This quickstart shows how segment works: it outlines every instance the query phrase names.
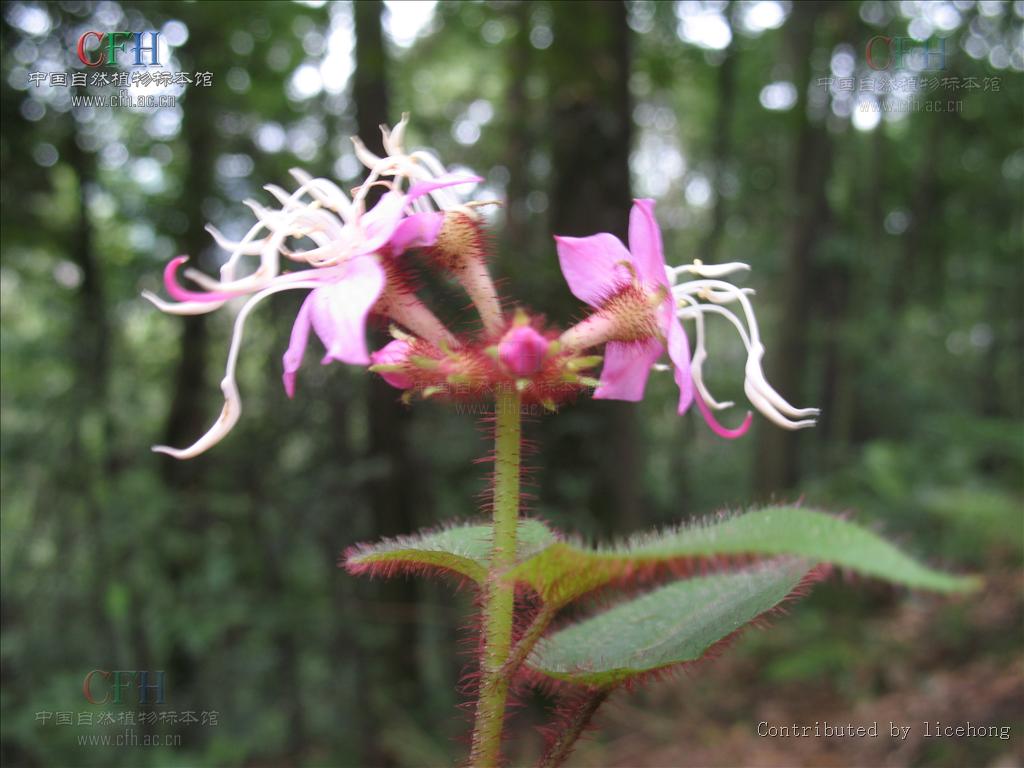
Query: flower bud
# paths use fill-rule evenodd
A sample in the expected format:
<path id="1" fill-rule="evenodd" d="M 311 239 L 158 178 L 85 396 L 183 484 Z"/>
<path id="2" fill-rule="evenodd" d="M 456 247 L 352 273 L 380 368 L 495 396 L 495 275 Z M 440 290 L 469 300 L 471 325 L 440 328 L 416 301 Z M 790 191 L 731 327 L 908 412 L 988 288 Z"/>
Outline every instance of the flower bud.
<path id="1" fill-rule="evenodd" d="M 413 380 L 401 370 L 408 362 L 410 346 L 406 341 L 395 339 L 380 350 L 373 352 L 370 357 L 372 362 L 371 369 L 377 373 L 390 385 L 399 389 L 406 389 L 412 386 Z"/>
<path id="2" fill-rule="evenodd" d="M 530 377 L 541 368 L 551 342 L 528 325 L 515 326 L 505 334 L 499 343 L 498 352 L 499 359 L 505 368 L 517 377 Z"/>

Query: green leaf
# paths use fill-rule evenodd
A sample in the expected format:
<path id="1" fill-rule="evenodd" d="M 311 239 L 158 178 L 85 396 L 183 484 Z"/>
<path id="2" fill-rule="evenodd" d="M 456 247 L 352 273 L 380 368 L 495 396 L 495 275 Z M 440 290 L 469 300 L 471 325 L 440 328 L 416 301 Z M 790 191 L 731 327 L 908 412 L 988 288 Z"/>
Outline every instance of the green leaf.
<path id="1" fill-rule="evenodd" d="M 389 576 L 395 573 L 433 569 L 451 571 L 480 583 L 486 579 L 489 562 L 492 530 L 490 525 L 462 525 L 431 532 L 385 540 L 376 543 L 357 545 L 346 552 L 345 568 L 355 574 L 366 573 Z M 525 560 L 544 550 L 556 541 L 555 536 L 545 524 L 536 520 L 524 519 L 519 521 L 517 529 L 517 561 Z"/>
<path id="2" fill-rule="evenodd" d="M 869 576 L 915 588 L 952 592 L 976 588 L 977 579 L 954 576 L 934 570 L 913 559 L 874 533 L 836 516 L 801 507 L 768 507 L 740 515 L 712 519 L 656 534 L 633 538 L 623 545 L 594 549 L 566 542 L 555 543 L 511 570 L 508 577 L 528 584 L 548 601 L 564 604 L 587 592 L 647 567 L 662 565 L 683 566 L 707 558 L 774 557 L 784 555 L 803 557 L 814 562 L 826 562 Z"/>
<path id="3" fill-rule="evenodd" d="M 554 678 L 583 685 L 606 686 L 700 659 L 710 647 L 776 606 L 796 589 L 812 567 L 811 563 L 796 558 L 768 562 L 745 570 L 674 582 L 539 640 L 527 663 L 533 670 Z"/>

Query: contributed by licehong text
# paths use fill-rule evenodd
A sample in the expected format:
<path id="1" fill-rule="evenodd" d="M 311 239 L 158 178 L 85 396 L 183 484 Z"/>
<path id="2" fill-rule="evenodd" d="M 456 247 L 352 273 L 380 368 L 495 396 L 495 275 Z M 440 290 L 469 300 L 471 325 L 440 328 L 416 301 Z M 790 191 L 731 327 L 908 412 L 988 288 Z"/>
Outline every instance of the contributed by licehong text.
<path id="1" fill-rule="evenodd" d="M 857 723 L 848 722 L 816 721 L 812 723 L 785 723 L 761 721 L 755 726 L 758 737 L 784 739 L 820 738 L 831 739 L 868 739 L 887 738 L 899 741 L 905 741 L 911 738 L 940 739 L 998 739 L 1007 742 L 1011 737 L 1012 728 L 1008 725 L 970 722 L 949 723 L 928 720 L 909 723 L 901 723 L 893 721 L 876 721 Z"/>

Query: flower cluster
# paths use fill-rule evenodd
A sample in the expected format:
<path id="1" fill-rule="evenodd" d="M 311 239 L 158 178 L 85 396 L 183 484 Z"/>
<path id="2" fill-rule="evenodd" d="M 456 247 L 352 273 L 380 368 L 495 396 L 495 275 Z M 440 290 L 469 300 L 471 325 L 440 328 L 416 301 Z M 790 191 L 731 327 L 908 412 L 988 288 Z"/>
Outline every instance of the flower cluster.
<path id="1" fill-rule="evenodd" d="M 489 273 L 487 241 L 478 210 L 487 201 L 463 201 L 455 189 L 481 181 L 475 176 L 449 174 L 433 154 L 403 148 L 407 116 L 391 131 L 382 126 L 384 157 L 375 156 L 354 138 L 357 157 L 369 168 L 367 180 L 349 195 L 327 180 L 292 171 L 300 186 L 290 194 L 272 184 L 265 188 L 278 202 L 273 209 L 248 201 L 258 221 L 240 241 L 232 242 L 210 226 L 211 235 L 229 254 L 216 279 L 187 267 L 183 273 L 203 290 L 182 287 L 177 276 L 187 257 L 173 259 L 163 272 L 170 303 L 147 291 L 144 296 L 165 312 L 188 315 L 210 312 L 241 296 L 246 298 L 235 319 L 222 388 L 225 402 L 221 415 L 207 433 L 186 449 L 158 446 L 153 449 L 181 459 L 196 456 L 220 441 L 236 424 L 242 409 L 235 374 L 246 319 L 254 307 L 266 297 L 289 289 L 310 291 L 297 314 L 283 362 L 283 383 L 291 398 L 312 330 L 324 346 L 323 365 L 335 361 L 368 367 L 403 392 L 402 399 L 441 397 L 466 398 L 491 397 L 501 387 L 515 388 L 525 400 L 553 408 L 592 387 L 595 398 L 641 400 L 649 373 L 666 350 L 680 393 L 677 411 L 683 414 L 694 400 L 714 432 L 736 438 L 749 428 L 750 414 L 737 429 L 722 428 L 711 412 L 732 405 L 714 400 L 703 381 L 705 314 L 720 314 L 735 325 L 748 352 L 744 390 L 753 405 L 781 427 L 796 428 L 812 425 L 816 410 L 793 408 L 767 384 L 760 365 L 764 351 L 747 292 L 719 279 L 747 265 L 666 267 L 652 200 L 637 200 L 630 217 L 629 249 L 609 233 L 583 238 L 556 237 L 558 257 L 569 288 L 594 311 L 566 332 L 546 328 L 541 318 L 522 309 L 506 312 Z M 462 285 L 480 317 L 480 331 L 466 336 L 454 334 L 418 296 L 408 276 L 409 251 L 420 251 L 425 263 Z M 366 323 L 373 314 L 391 324 L 393 341 L 371 354 L 366 343 Z M 696 346 L 692 355 L 682 319 L 696 323 Z M 375 205 L 367 207 L 368 196 L 375 187 L 385 190 Z M 745 323 L 725 306 L 739 303 Z M 249 273 L 239 274 L 247 258 L 257 262 Z M 688 273 L 701 279 L 678 283 L 679 276 Z M 282 271 L 283 260 L 302 268 Z M 603 366 L 598 380 L 590 371 L 603 362 Z"/>
<path id="2" fill-rule="evenodd" d="M 517 310 L 512 319 L 497 336 L 485 334 L 460 346 L 436 345 L 392 328 L 393 341 L 372 355 L 370 370 L 380 374 L 389 384 L 404 391 L 402 397 L 407 403 L 416 395 L 426 398 L 445 396 L 450 399 L 469 400 L 490 399 L 499 390 L 517 391 L 524 403 L 538 404 L 553 412 L 560 403 L 576 396 L 584 388 L 597 386 L 597 380 L 587 375 L 588 370 L 601 362 L 600 356 L 578 354 L 565 348 L 558 339 L 558 331 L 544 330 L 538 318 L 532 318 L 522 310 Z"/>

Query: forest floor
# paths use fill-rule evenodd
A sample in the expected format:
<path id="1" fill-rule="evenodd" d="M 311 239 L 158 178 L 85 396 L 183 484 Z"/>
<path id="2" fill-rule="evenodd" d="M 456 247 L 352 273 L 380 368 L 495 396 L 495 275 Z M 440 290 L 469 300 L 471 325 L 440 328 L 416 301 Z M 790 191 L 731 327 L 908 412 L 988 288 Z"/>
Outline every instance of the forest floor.
<path id="1" fill-rule="evenodd" d="M 865 623 L 862 604 L 833 623 L 820 600 L 810 617 L 800 622 L 800 604 L 771 631 L 751 637 L 713 663 L 701 665 L 673 680 L 640 693 L 619 693 L 598 716 L 598 731 L 580 744 L 568 764 L 576 768 L 750 768 L 944 766 L 960 768 L 1010 768 L 1024 765 L 1024 655 L 1021 651 L 1024 628 L 1024 571 L 1016 568 L 987 573 L 985 588 L 976 595 L 953 599 L 879 592 L 883 608 Z M 826 726 L 869 726 L 878 722 L 878 737 L 802 737 L 760 736 L 768 726 Z M 1008 736 L 926 737 L 925 720 L 933 733 L 936 726 L 1010 727 Z M 910 728 L 905 738 L 890 736 L 890 723 Z M 845 652 L 832 653 L 839 633 L 846 634 Z M 799 648 L 796 662 L 786 666 L 787 646 Z M 841 602 L 845 589 L 828 593 L 824 601 Z M 813 640 L 818 630 L 828 641 Z"/>

